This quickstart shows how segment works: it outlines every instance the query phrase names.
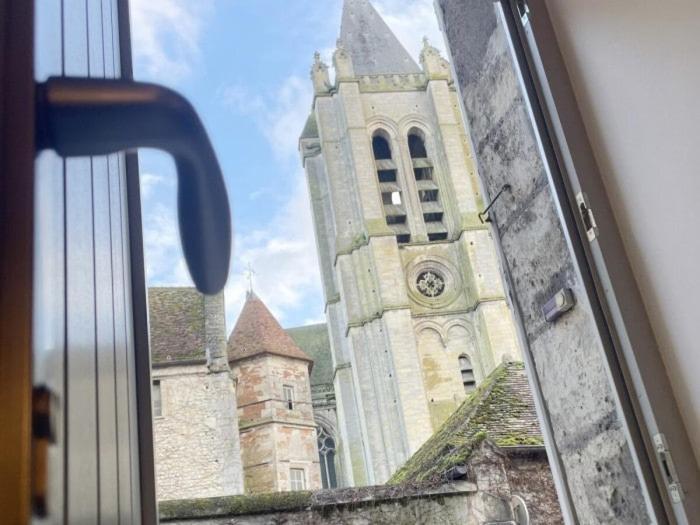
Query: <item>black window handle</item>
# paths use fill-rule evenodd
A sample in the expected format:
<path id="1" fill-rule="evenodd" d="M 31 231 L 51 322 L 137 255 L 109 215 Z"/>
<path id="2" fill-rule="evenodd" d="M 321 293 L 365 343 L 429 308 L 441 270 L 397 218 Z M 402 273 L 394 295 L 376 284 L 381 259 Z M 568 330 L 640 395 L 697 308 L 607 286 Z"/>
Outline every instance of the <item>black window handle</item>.
<path id="1" fill-rule="evenodd" d="M 63 157 L 101 155 L 139 147 L 151 147 L 170 152 L 175 160 L 178 176 L 178 214 L 180 234 L 184 255 L 192 278 L 198 290 L 206 294 L 217 294 L 226 283 L 231 251 L 231 226 L 228 196 L 219 164 L 204 127 L 190 103 L 179 94 L 161 86 L 124 80 L 53 77 L 37 86 L 37 149 L 52 149 Z"/>

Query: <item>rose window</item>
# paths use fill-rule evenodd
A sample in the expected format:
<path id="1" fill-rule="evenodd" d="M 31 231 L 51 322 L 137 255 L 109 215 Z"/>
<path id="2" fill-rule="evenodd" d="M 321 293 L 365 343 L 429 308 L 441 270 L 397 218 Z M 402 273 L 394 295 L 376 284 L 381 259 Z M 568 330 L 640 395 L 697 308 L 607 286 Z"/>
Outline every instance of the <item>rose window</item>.
<path id="1" fill-rule="evenodd" d="M 440 274 L 432 270 L 428 270 L 420 273 L 417 278 L 416 282 L 416 286 L 419 292 L 425 296 L 431 298 L 440 296 L 445 289 L 445 280 Z"/>

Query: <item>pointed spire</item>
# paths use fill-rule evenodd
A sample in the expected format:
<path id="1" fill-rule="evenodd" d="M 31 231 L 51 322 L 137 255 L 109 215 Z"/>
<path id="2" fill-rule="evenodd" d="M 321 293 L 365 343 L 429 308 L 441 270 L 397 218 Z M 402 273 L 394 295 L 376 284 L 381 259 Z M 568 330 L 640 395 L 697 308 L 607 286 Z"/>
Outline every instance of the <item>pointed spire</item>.
<path id="1" fill-rule="evenodd" d="M 227 348 L 229 361 L 235 361 L 263 354 L 273 354 L 295 359 L 308 361 L 310 370 L 313 363 L 312 359 L 298 347 L 292 338 L 280 325 L 262 301 L 252 291 L 247 294 L 246 301 L 235 326 L 228 340 Z"/>
<path id="2" fill-rule="evenodd" d="M 395 36 L 375 9 L 368 0 L 344 0 L 340 40 L 351 57 L 355 75 L 394 74 L 401 74 L 422 73 L 420 68 Z"/>

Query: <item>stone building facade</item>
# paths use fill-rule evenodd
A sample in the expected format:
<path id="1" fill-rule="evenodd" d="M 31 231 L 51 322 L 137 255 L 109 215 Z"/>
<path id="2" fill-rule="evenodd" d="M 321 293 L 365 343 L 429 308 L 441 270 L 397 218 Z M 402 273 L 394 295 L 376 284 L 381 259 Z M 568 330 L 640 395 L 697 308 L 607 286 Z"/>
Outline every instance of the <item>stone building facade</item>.
<path id="1" fill-rule="evenodd" d="M 317 446 L 317 430 L 312 407 L 310 373 L 313 362 L 283 329 L 262 302 L 253 292 L 249 292 L 241 313 L 228 341 L 228 356 L 237 385 L 236 394 L 242 463 L 246 494 L 283 491 L 317 489 L 322 487 Z"/>
<path id="2" fill-rule="evenodd" d="M 522 363 L 505 363 L 500 365 L 474 390 L 446 422 L 392 478 L 387 485 L 279 495 L 274 494 L 168 502 L 160 507 L 160 522 L 222 524 L 282 523 L 293 524 L 330 523 L 455 524 L 559 525 L 563 522 L 551 473 L 539 430 L 533 402 Z"/>
<path id="3" fill-rule="evenodd" d="M 193 288 L 150 288 L 148 293 L 153 385 L 155 456 L 157 480 L 157 496 L 159 500 L 211 497 L 243 493 L 243 485 L 234 381 L 226 357 L 225 319 L 223 295 L 205 297 Z"/>
<path id="4" fill-rule="evenodd" d="M 335 82 L 331 84 L 328 69 L 317 54 L 311 73 L 314 92 L 313 108 L 299 142 L 309 185 L 331 340 L 339 431 L 339 456 L 347 485 L 383 483 L 418 449 L 464 400 L 467 392 L 505 360 L 518 359 L 519 352 L 489 229 L 478 217 L 483 205 L 475 177 L 475 169 L 448 63 L 426 42 L 417 65 L 367 0 L 345 0 L 340 37 L 334 56 Z"/>

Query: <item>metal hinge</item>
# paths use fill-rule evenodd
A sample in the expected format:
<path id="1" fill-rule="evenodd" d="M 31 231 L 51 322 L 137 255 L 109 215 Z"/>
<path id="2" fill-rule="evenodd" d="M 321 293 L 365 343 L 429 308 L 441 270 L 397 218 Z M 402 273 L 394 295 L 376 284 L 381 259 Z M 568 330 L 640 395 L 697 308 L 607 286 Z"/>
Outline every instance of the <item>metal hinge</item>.
<path id="1" fill-rule="evenodd" d="M 684 498 L 683 490 L 675 468 L 669 448 L 664 434 L 660 433 L 653 436 L 653 442 L 670 497 L 673 503 L 680 503 Z"/>
<path id="2" fill-rule="evenodd" d="M 590 207 L 587 195 L 580 191 L 576 196 L 576 201 L 580 216 L 583 222 L 589 242 L 591 242 L 597 238 L 599 234 L 599 231 L 592 211 Z"/>
<path id="3" fill-rule="evenodd" d="M 526 0 L 516 0 L 516 4 L 518 12 L 522 25 L 525 26 L 529 23 L 530 15 L 530 10 L 527 4 Z"/>

